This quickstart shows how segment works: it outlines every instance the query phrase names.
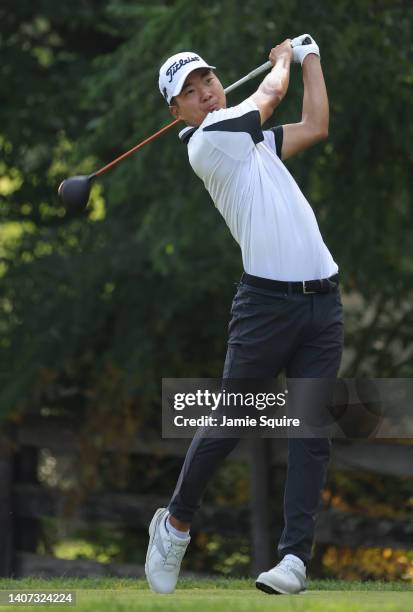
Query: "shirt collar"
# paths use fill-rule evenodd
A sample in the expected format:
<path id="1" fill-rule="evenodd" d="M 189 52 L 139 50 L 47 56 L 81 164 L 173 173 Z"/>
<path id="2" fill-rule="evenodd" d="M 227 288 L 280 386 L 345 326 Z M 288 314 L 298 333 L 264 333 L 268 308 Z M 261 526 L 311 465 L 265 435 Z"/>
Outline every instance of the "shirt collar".
<path id="1" fill-rule="evenodd" d="M 179 132 L 179 138 L 184 144 L 188 144 L 189 141 L 192 136 L 198 128 L 199 127 L 194 127 L 188 126 Z"/>

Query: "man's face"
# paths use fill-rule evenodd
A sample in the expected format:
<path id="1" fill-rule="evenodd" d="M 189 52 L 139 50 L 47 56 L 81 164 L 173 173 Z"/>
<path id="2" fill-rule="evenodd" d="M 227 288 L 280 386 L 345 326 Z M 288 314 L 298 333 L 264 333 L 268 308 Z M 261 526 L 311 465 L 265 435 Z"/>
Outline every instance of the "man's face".
<path id="1" fill-rule="evenodd" d="M 219 80 L 216 76 L 210 69 L 200 68 L 191 72 L 186 79 L 184 85 L 180 94 L 173 99 L 170 108 L 171 112 L 175 118 L 185 121 L 188 125 L 197 126 L 201 124 L 209 112 L 226 107 L 226 97 L 222 86 Z"/>

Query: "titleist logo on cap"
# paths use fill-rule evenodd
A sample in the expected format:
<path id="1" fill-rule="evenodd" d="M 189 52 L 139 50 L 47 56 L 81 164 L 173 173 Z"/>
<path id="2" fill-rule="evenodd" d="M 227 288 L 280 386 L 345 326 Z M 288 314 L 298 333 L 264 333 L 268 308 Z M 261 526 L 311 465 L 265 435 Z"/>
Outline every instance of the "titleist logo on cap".
<path id="1" fill-rule="evenodd" d="M 196 61 L 200 61 L 200 57 L 196 56 L 192 56 L 191 58 L 190 56 L 184 59 L 180 59 L 179 62 L 173 62 L 168 68 L 166 71 L 166 75 L 169 76 L 169 83 L 171 83 L 174 75 L 185 65 L 191 62 Z"/>

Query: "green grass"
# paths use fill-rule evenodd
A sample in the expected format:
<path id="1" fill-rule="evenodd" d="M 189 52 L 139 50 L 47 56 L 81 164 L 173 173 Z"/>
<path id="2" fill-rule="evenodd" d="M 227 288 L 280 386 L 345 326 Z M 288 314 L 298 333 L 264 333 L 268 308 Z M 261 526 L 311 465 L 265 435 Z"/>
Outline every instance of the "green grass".
<path id="1" fill-rule="evenodd" d="M 413 585 L 397 582 L 347 582 L 334 580 L 316 581 L 309 581 L 307 593 L 293 596 L 271 596 L 256 590 L 252 579 L 236 579 L 214 578 L 199 580 L 186 578 L 180 580 L 178 589 L 171 595 L 157 595 L 149 591 L 144 580 L 105 578 L 78 579 L 66 578 L 46 579 L 27 578 L 14 580 L 8 579 L 0 579 L 0 590 L 24 590 L 28 591 L 55 590 L 76 590 L 76 607 L 63 607 L 63 609 L 90 612 L 110 611 L 181 612 L 227 612 L 250 611 L 254 612 L 272 610 L 278 611 L 333 612 L 378 612 L 409 611 L 413 610 Z M 25 610 L 38 610 L 46 607 L 21 606 Z M 1 606 L 0 611 L 13 608 L 10 606 Z M 47 606 L 51 611 L 62 606 Z"/>

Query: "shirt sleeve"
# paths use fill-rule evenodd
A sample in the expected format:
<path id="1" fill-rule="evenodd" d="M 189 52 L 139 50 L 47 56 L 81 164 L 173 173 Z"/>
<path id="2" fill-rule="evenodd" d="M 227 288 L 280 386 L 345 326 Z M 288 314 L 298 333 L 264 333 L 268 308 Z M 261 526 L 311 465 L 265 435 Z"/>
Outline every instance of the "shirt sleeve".
<path id="1" fill-rule="evenodd" d="M 277 155 L 281 159 L 282 146 L 283 140 L 283 126 L 281 125 L 263 131 L 264 143 L 272 149 Z"/>
<path id="2" fill-rule="evenodd" d="M 201 126 L 202 132 L 212 146 L 234 159 L 241 160 L 246 158 L 258 143 L 263 141 L 264 137 L 261 125 L 260 114 L 257 106 L 252 100 L 248 99 L 237 106 L 212 112 L 208 114 Z"/>

